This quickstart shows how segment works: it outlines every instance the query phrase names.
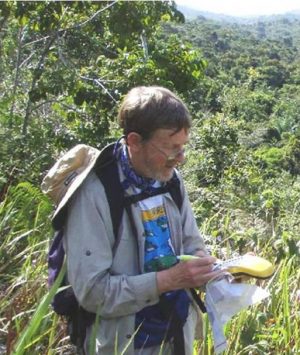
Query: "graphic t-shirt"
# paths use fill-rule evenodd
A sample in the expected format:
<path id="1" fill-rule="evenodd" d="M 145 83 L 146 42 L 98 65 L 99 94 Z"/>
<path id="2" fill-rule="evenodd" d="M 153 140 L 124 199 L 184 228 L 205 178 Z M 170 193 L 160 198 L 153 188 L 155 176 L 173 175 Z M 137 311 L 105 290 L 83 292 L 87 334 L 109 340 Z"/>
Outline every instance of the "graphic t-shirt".
<path id="1" fill-rule="evenodd" d="M 145 251 L 144 268 L 145 272 L 159 271 L 168 268 L 174 264 L 174 258 L 175 254 L 171 242 L 169 224 L 163 203 L 163 199 L 162 195 L 158 195 L 146 199 L 139 202 L 141 210 L 141 216 L 144 228 L 145 246 Z"/>
<path id="2" fill-rule="evenodd" d="M 171 331 L 170 323 L 175 313 L 179 322 L 183 326 L 187 317 L 190 300 L 187 294 L 184 290 L 168 291 L 159 298 L 165 302 L 146 307 L 137 313 L 135 323 L 137 331 L 134 340 L 134 345 L 136 349 L 158 345 L 168 342 L 171 338 L 175 336 L 174 329 Z M 176 256 L 171 241 L 170 230 L 168 220 L 163 202 L 163 195 L 157 195 L 138 202 L 141 209 L 141 217 L 144 228 L 145 247 L 144 268 L 145 272 L 159 271 L 170 267 L 176 263 Z M 168 305 L 169 310 L 162 309 Z"/>

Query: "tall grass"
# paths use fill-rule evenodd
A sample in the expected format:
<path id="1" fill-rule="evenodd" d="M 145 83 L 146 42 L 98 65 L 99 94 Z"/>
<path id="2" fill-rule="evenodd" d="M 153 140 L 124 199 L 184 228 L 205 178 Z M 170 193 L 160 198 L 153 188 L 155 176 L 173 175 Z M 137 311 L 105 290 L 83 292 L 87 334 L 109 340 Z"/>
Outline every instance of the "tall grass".
<path id="1" fill-rule="evenodd" d="M 278 266 L 277 271 L 273 278 L 269 281 L 263 283 L 263 287 L 269 289 L 271 296 L 261 304 L 244 311 L 239 314 L 231 323 L 227 328 L 230 345 L 226 354 L 277 354 L 281 353 L 288 354 L 296 354 L 300 352 L 299 323 L 299 303 L 295 297 L 295 292 L 299 284 L 299 272 L 297 272 L 298 261 L 294 258 L 290 260 L 285 260 Z"/>
<path id="2" fill-rule="evenodd" d="M 41 335 L 37 332 L 40 326 L 43 318 L 49 314 L 49 306 L 53 298 L 62 282 L 64 276 L 66 272 L 66 264 L 64 264 L 58 276 L 50 290 L 46 293 L 41 301 L 38 305 L 36 310 L 29 323 L 23 331 L 20 336 L 14 350 L 14 355 L 21 355 L 25 354 L 27 349 L 29 348 L 35 343 L 41 339 Z M 51 345 L 53 341 L 53 329 L 46 329 L 46 334 L 50 334 L 49 340 Z M 34 336 L 38 333 L 37 337 L 35 339 Z"/>
<path id="3" fill-rule="evenodd" d="M 56 343 L 60 340 L 53 334 L 62 334 L 61 326 L 49 306 L 54 290 L 48 293 L 47 280 L 47 258 L 49 234 L 51 230 L 49 219 L 52 207 L 39 190 L 28 183 L 22 183 L 8 191 L 5 198 L 0 205 L 0 253 L 1 257 L 0 268 L 0 344 L 5 345 L 7 354 L 13 353 L 22 354 L 35 354 L 47 353 L 48 342 Z M 53 327 L 57 328 L 55 333 Z"/>

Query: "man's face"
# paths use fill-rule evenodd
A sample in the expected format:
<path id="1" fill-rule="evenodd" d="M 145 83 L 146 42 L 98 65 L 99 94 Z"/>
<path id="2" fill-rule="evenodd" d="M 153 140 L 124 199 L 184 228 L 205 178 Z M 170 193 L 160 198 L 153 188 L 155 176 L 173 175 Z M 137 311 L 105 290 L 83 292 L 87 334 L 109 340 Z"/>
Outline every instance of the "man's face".
<path id="1" fill-rule="evenodd" d="M 185 157 L 184 154 L 184 145 L 188 142 L 189 136 L 188 130 L 183 129 L 176 133 L 175 134 L 173 129 L 157 129 L 151 139 L 145 141 L 141 141 L 139 145 L 139 149 L 132 154 L 132 162 L 133 166 L 139 174 L 145 177 L 152 178 L 164 182 L 170 180 L 173 175 L 174 168 L 179 164 L 183 163 Z"/>

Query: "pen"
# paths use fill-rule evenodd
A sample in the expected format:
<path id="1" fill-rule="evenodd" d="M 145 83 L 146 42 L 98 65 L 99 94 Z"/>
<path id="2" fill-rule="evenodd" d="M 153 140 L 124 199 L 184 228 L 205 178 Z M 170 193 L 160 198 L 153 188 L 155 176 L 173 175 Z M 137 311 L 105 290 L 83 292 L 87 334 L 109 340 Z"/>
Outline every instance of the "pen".
<path id="1" fill-rule="evenodd" d="M 183 262 L 187 261 L 199 259 L 199 256 L 189 255 L 179 255 L 178 257 L 177 255 L 177 260 L 181 261 L 185 261 Z"/>

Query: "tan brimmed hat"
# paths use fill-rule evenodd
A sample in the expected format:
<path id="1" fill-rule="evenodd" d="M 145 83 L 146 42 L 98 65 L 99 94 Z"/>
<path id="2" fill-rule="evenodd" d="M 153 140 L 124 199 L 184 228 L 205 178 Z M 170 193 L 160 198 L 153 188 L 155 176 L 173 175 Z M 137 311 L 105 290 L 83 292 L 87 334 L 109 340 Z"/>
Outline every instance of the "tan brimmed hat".
<path id="1" fill-rule="evenodd" d="M 53 222 L 57 216 L 69 200 L 74 193 L 83 182 L 94 166 L 100 154 L 100 150 L 87 145 L 81 144 L 75 146 L 60 158 L 49 171 L 43 180 L 41 186 L 42 191 L 53 200 L 57 207 L 52 218 Z"/>

